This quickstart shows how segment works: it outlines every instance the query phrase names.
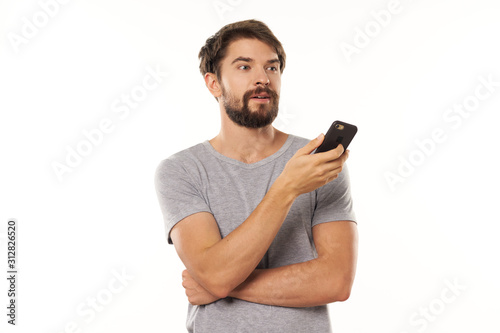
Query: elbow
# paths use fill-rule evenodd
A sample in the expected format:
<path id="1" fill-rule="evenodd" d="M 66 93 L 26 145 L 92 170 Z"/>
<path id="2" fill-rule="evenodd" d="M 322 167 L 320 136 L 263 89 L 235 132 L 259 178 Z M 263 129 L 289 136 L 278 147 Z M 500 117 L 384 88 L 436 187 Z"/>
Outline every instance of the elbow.
<path id="1" fill-rule="evenodd" d="M 192 278 L 202 287 L 212 295 L 219 298 L 224 298 L 228 297 L 233 290 L 240 284 L 244 281 L 238 280 L 242 277 L 234 276 L 233 272 L 226 269 L 216 269 L 212 267 L 205 265 L 199 265 L 191 268 L 193 272 Z"/>
<path id="2" fill-rule="evenodd" d="M 229 296 L 229 293 L 233 290 L 229 290 L 226 286 L 219 283 L 212 283 L 214 284 L 209 283 L 207 286 L 207 291 L 208 291 L 213 295 L 221 299 Z"/>
<path id="3" fill-rule="evenodd" d="M 232 290 L 229 283 L 223 279 L 222 279 L 215 274 L 214 275 L 202 276 L 200 278 L 200 284 L 211 294 L 219 298 L 227 298 Z"/>
<path id="4" fill-rule="evenodd" d="M 324 301 L 321 303 L 327 304 L 337 302 L 343 302 L 349 299 L 351 291 L 350 288 L 340 288 L 339 286 L 335 286 L 337 287 L 331 289 L 330 292 L 325 295 L 324 296 Z"/>
<path id="5" fill-rule="evenodd" d="M 341 280 L 332 281 L 332 286 L 330 289 L 329 298 L 329 302 L 327 303 L 339 302 L 343 302 L 349 299 L 351 292 L 353 282 L 353 278 L 349 277 L 349 278 L 345 277 L 347 278 L 339 279 Z"/>
<path id="6" fill-rule="evenodd" d="M 228 297 L 231 290 L 230 290 L 226 288 L 217 288 L 219 289 L 214 289 L 213 295 L 221 299 Z"/>
<path id="7" fill-rule="evenodd" d="M 334 302 L 343 302 L 349 299 L 351 291 L 351 289 L 349 288 L 344 288 L 344 289 L 339 291 L 335 296 L 334 298 Z"/>

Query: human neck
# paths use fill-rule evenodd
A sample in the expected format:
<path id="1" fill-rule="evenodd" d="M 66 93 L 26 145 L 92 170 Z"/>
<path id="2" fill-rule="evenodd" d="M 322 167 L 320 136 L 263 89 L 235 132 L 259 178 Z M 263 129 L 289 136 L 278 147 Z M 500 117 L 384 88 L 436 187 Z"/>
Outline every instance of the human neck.
<path id="1" fill-rule="evenodd" d="M 276 129 L 270 125 L 260 129 L 246 128 L 232 123 L 230 124 L 222 124 L 221 129 L 218 135 L 209 141 L 216 151 L 227 157 L 249 164 L 257 162 L 272 155 L 280 149 L 288 138 L 288 135 Z"/>

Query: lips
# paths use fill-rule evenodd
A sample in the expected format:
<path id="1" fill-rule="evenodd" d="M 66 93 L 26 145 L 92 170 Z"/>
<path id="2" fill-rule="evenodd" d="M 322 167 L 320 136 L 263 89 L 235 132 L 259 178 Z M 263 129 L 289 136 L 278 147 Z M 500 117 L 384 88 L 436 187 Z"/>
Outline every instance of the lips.
<path id="1" fill-rule="evenodd" d="M 252 99 L 260 101 L 268 101 L 271 97 L 266 93 L 262 93 L 258 94 L 255 94 L 249 97 Z"/>
<path id="2" fill-rule="evenodd" d="M 255 90 L 246 92 L 243 97 L 243 99 L 247 104 L 250 100 L 255 103 L 264 104 L 277 103 L 278 99 L 279 101 L 279 96 L 276 92 L 271 89 L 267 87 L 257 87 Z"/>
<path id="3" fill-rule="evenodd" d="M 268 99 L 270 98 L 269 94 L 265 93 L 260 93 L 262 94 L 255 94 L 250 97 L 250 98 L 255 99 Z"/>

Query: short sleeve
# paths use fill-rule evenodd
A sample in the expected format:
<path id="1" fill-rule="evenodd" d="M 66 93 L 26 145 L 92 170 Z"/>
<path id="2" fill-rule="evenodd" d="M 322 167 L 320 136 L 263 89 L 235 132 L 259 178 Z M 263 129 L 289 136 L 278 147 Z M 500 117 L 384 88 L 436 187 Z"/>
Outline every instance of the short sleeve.
<path id="1" fill-rule="evenodd" d="M 354 212 L 350 186 L 349 173 L 346 165 L 344 164 L 343 169 L 337 178 L 329 183 L 321 187 L 316 190 L 316 203 L 312 221 L 312 226 L 326 222 L 347 220 L 356 222 L 356 218 Z"/>
<path id="2" fill-rule="evenodd" d="M 186 217 L 193 214 L 206 211 L 212 213 L 205 199 L 202 194 L 201 185 L 193 176 L 189 174 L 188 169 L 179 161 L 174 158 L 169 158 L 160 162 L 155 173 L 155 187 L 159 203 L 163 216 L 165 227 L 166 236 L 169 244 L 173 244 L 170 236 L 170 232 L 177 223 Z"/>

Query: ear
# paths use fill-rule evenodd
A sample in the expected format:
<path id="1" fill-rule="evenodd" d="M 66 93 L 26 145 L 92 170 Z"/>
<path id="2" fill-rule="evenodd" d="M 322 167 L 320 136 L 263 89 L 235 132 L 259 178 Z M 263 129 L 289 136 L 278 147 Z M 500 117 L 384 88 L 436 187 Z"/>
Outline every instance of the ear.
<path id="1" fill-rule="evenodd" d="M 220 85 L 215 74 L 213 73 L 206 73 L 204 77 L 205 82 L 207 87 L 212 95 L 217 98 L 221 96 L 222 92 Z"/>

